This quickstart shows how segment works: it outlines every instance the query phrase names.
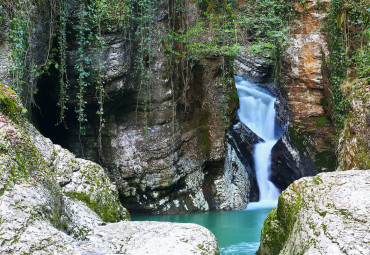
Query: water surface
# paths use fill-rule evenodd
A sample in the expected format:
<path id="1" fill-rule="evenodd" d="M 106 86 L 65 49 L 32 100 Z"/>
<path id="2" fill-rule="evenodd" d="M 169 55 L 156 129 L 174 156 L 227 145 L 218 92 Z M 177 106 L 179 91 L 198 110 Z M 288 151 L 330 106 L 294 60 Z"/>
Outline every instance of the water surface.
<path id="1" fill-rule="evenodd" d="M 254 207 L 250 206 L 256 209 L 218 212 L 211 212 L 191 214 L 173 215 L 138 216 L 132 216 L 132 220 L 137 221 L 162 221 L 182 223 L 195 223 L 205 227 L 214 233 L 217 239 L 222 254 L 249 255 L 255 254 L 255 253 L 259 246 L 260 234 L 265 217 L 272 208 L 266 208 Z M 255 203 L 251 203 L 252 206 Z"/>

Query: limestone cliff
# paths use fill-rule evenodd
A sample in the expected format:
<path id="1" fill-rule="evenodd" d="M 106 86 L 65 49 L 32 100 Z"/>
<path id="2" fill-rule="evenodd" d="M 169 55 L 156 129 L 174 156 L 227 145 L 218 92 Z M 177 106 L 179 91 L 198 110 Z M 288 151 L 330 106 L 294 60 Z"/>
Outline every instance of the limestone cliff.
<path id="1" fill-rule="evenodd" d="M 327 112 L 331 96 L 329 91 L 328 75 L 325 68 L 325 60 L 329 57 L 329 53 L 327 43 L 327 36 L 323 30 L 324 26 L 324 21 L 329 9 L 330 0 L 310 0 L 303 3 L 299 2 L 294 2 L 294 10 L 297 18 L 293 21 L 287 48 L 285 51 L 285 60 L 282 83 L 285 88 L 291 116 L 291 123 L 289 127 L 292 140 L 300 152 L 313 159 L 317 172 L 328 171 L 333 171 L 336 166 L 335 145 L 336 139 L 335 130 Z"/>
<path id="2" fill-rule="evenodd" d="M 116 187 L 112 184 L 101 166 L 89 161 L 77 158 L 70 152 L 53 143 L 48 139 L 42 136 L 24 117 L 25 111 L 14 91 L 0 83 L 0 254 L 12 253 L 21 254 L 92 254 L 134 254 L 145 253 L 155 250 L 164 254 L 219 254 L 217 242 L 213 234 L 204 228 L 193 224 L 185 224 L 133 222 L 127 222 L 129 215 L 126 209 L 120 204 Z"/>
<path id="3" fill-rule="evenodd" d="M 34 121 L 42 133 L 79 156 L 102 164 L 109 177 L 117 186 L 121 202 L 132 212 L 145 213 L 170 213 L 204 211 L 216 209 L 245 209 L 249 195 L 248 180 L 245 174 L 237 184 L 232 181 L 243 169 L 232 167 L 225 158 L 225 127 L 233 115 L 237 106 L 232 71 L 225 75 L 225 69 L 229 67 L 228 59 L 216 56 L 193 61 L 186 61 L 182 64 L 176 63 L 168 53 L 169 41 L 163 41 L 170 27 L 192 26 L 201 15 L 200 5 L 189 0 L 180 3 L 184 12 L 178 15 L 174 0 L 169 1 L 153 1 L 153 12 L 150 18 L 151 54 L 143 56 L 140 53 L 140 38 L 137 37 L 139 24 L 135 23 L 141 15 L 140 8 L 136 5 L 133 22 L 128 29 L 118 29 L 111 31 L 102 31 L 106 44 L 103 50 L 105 91 L 104 115 L 105 127 L 102 132 L 101 147 L 98 140 L 99 120 L 96 114 L 98 101 L 93 88 L 88 89 L 85 96 L 87 120 L 86 135 L 79 136 L 80 129 L 74 109 L 76 101 L 76 89 L 71 89 L 67 104 L 70 110 L 66 113 L 67 129 L 62 126 L 55 127 L 56 117 L 59 86 L 56 82 L 58 78 L 56 70 L 50 70 L 50 76 L 44 75 L 38 82 L 39 92 L 36 96 L 36 106 L 32 112 Z M 76 64 L 78 43 L 71 25 L 67 34 L 68 46 L 67 70 L 70 82 L 74 87 L 79 76 L 74 69 Z M 68 1 L 68 24 L 76 23 L 76 1 Z M 140 61 L 145 62 L 145 74 L 148 80 L 138 71 Z M 94 49 L 88 49 L 85 53 L 94 59 Z M 234 202 L 233 195 L 241 198 Z"/>

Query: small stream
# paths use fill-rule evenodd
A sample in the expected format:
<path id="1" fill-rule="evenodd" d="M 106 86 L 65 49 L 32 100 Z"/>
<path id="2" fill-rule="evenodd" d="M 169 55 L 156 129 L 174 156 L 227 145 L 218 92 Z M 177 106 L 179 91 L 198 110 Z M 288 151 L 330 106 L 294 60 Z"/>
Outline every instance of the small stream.
<path id="1" fill-rule="evenodd" d="M 276 114 L 274 106 L 276 98 L 271 95 L 269 91 L 242 78 L 236 76 L 235 81 L 240 103 L 240 108 L 238 112 L 239 119 L 264 141 L 262 141 L 254 146 L 254 162 L 258 186 L 260 193 L 260 201 L 248 204 L 245 210 L 218 212 L 212 212 L 192 214 L 174 215 L 142 216 L 133 216 L 133 220 L 142 221 L 165 221 L 183 223 L 195 223 L 203 226 L 214 232 L 221 250 L 221 254 L 250 255 L 254 254 L 258 250 L 261 231 L 265 219 L 269 211 L 276 206 L 278 197 L 280 192 L 269 179 L 271 164 L 271 150 L 281 135 L 275 130 L 280 130 L 275 125 L 275 118 Z"/>

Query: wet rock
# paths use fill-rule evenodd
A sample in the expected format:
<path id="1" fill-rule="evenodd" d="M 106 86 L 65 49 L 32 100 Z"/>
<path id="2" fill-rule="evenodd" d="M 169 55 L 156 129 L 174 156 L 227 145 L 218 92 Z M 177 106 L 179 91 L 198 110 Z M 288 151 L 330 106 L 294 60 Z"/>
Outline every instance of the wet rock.
<path id="1" fill-rule="evenodd" d="M 271 174 L 270 179 L 280 190 L 284 190 L 292 183 L 302 177 L 315 175 L 315 168 L 312 159 L 300 153 L 298 149 L 294 146 L 290 139 L 289 132 L 285 132 L 280 138 L 277 142 L 272 149 L 271 154 Z"/>
<path id="2" fill-rule="evenodd" d="M 266 58 L 260 57 L 262 56 L 257 56 L 247 51 L 240 51 L 235 58 L 234 63 L 235 74 L 239 76 L 244 77 L 256 83 L 265 83 L 270 81 L 274 78 L 272 76 L 273 68 L 271 62 Z"/>
<path id="3" fill-rule="evenodd" d="M 278 206 L 269 213 L 265 221 L 261 236 L 261 244 L 257 254 L 261 255 L 268 254 L 274 255 L 281 254 L 368 254 L 370 204 L 368 197 L 370 190 L 370 170 L 361 170 L 357 171 L 353 171 L 325 173 L 320 174 L 315 177 L 307 177 L 296 181 L 280 195 Z"/>
<path id="4" fill-rule="evenodd" d="M 233 147 L 228 142 L 227 146 L 227 150 L 225 158 L 225 162 L 220 162 L 220 166 L 207 164 L 204 169 L 205 173 L 205 180 L 203 186 L 203 190 L 204 194 L 208 194 L 205 197 L 211 210 L 222 210 L 245 209 L 249 200 L 249 195 L 251 186 L 249 177 L 245 167 L 241 162 Z"/>
<path id="5" fill-rule="evenodd" d="M 250 189 L 249 194 L 249 201 L 258 201 L 259 194 L 256 177 L 256 172 L 254 166 L 254 161 L 253 157 L 255 144 L 264 141 L 259 137 L 239 120 L 238 119 L 233 122 L 233 124 L 228 131 L 228 141 L 230 148 L 228 156 L 234 157 L 235 154 L 238 158 L 238 165 L 240 166 L 239 161 L 244 168 L 248 176 L 249 183 Z"/>

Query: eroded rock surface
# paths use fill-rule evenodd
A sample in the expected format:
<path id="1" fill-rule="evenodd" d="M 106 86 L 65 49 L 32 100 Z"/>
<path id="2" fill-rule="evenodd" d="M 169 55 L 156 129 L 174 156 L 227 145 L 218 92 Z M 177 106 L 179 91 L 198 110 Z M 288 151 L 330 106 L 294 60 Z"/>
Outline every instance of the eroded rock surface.
<path id="1" fill-rule="evenodd" d="M 134 28 L 129 31 L 120 31 L 103 35 L 107 44 L 104 51 L 106 80 L 105 89 L 107 93 L 104 108 L 105 127 L 102 134 L 102 145 L 100 150 L 97 142 L 99 125 L 95 108 L 96 100 L 93 91 L 86 96 L 88 117 L 89 121 L 86 125 L 86 136 L 79 137 L 79 126 L 71 120 L 68 124 L 69 129 L 65 139 L 59 142 L 79 156 L 102 164 L 111 179 L 117 186 L 121 201 L 127 209 L 135 213 L 171 213 L 205 211 L 215 208 L 235 209 L 234 203 L 228 193 L 232 186 L 229 174 L 224 172 L 225 144 L 225 124 L 230 118 L 236 104 L 230 103 L 229 94 L 233 92 L 233 82 L 226 83 L 222 73 L 222 64 L 226 60 L 220 57 L 189 62 L 186 67 L 174 64 L 167 55 L 166 46 L 159 38 L 166 38 L 164 29 L 172 22 L 186 22 L 172 17 L 170 12 L 171 6 L 170 1 L 156 1 L 151 30 L 156 32 L 151 41 L 152 52 L 150 56 L 150 64 L 145 71 L 149 81 L 144 81 L 138 70 L 137 63 L 144 60 L 138 59 L 138 51 Z M 193 1 L 186 0 L 181 3 L 187 11 L 180 17 L 192 26 L 201 15 L 199 5 Z M 210 205 L 205 198 L 212 196 L 205 187 L 205 183 L 214 183 L 215 179 L 209 175 L 211 170 L 216 175 L 221 174 L 220 179 L 225 180 L 223 187 L 224 191 L 218 190 L 216 196 L 221 196 Z M 76 53 L 73 49 L 70 53 L 68 66 L 73 67 L 75 63 Z M 72 82 L 77 77 L 70 74 Z M 76 43 L 72 37 L 70 44 Z M 133 33 L 129 37 L 124 33 Z"/>
<path id="2" fill-rule="evenodd" d="M 328 106 L 331 96 L 328 87 L 328 75 L 325 69 L 325 60 L 329 55 L 327 43 L 327 36 L 324 31 L 324 20 L 328 12 L 330 0 L 310 0 L 303 3 L 296 1 L 294 4 L 294 11 L 298 18 L 293 23 L 290 32 L 290 37 L 285 54 L 285 63 L 283 69 L 283 82 L 286 92 L 287 100 L 291 114 L 291 122 L 289 126 L 289 130 L 293 142 L 302 154 L 314 160 L 316 172 L 334 171 L 336 166 L 335 145 L 336 138 L 335 134 L 335 130 L 331 121 L 327 116 L 330 110 Z"/>
<path id="3" fill-rule="evenodd" d="M 269 213 L 263 227 L 261 238 L 261 244 L 257 254 L 261 255 L 266 254 L 276 255 L 288 254 L 360 254 L 365 255 L 369 254 L 370 230 L 369 216 L 370 212 L 370 170 L 352 170 L 343 172 L 322 173 L 314 177 L 306 177 L 294 182 L 280 195 L 278 206 Z"/>
<path id="4" fill-rule="evenodd" d="M 316 116 L 320 116 L 324 115 L 324 111 L 322 103 L 324 96 L 324 79 L 322 69 L 323 59 L 328 56 L 327 41 L 326 35 L 321 31 L 328 6 L 330 0 L 311 0 L 304 3 L 295 2 L 294 6 L 298 17 L 291 31 L 291 35 L 288 49 L 286 50 L 289 67 L 285 76 L 284 84 L 286 85 L 287 95 L 293 119 L 296 120 L 301 117 Z"/>
<path id="5" fill-rule="evenodd" d="M 48 139 L 42 136 L 25 118 L 22 113 L 23 108 L 14 92 L 5 85 L 0 84 L 0 254 L 14 253 L 19 254 L 139 254 L 157 252 L 161 254 L 218 254 L 219 250 L 214 235 L 203 227 L 193 224 L 181 224 L 150 222 L 128 222 L 129 214 L 119 201 L 117 189 L 105 174 L 103 168 L 95 163 L 82 159 L 77 158 L 70 152 L 53 143 Z"/>

